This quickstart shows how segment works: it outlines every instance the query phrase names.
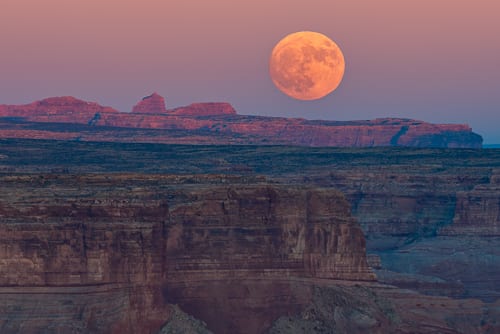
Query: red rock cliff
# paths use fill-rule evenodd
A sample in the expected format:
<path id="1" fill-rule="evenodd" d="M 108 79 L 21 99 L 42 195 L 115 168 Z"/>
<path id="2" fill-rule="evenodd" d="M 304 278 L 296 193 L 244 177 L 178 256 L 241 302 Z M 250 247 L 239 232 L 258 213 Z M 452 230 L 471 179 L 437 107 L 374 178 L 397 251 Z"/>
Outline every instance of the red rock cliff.
<path id="1" fill-rule="evenodd" d="M 91 328 L 94 333 L 147 333 L 157 331 L 171 314 L 170 304 L 179 304 L 183 309 L 205 321 L 217 333 L 259 333 L 280 315 L 297 311 L 309 302 L 311 285 L 303 281 L 309 279 L 373 280 L 374 276 L 366 264 L 364 238 L 360 228 L 350 217 L 348 205 L 340 193 L 330 190 L 271 185 L 221 184 L 232 180 L 226 179 L 131 175 L 109 175 L 71 176 L 30 175 L 2 177 L 0 199 L 0 293 L 9 294 L 9 298 L 0 300 L 0 314 L 9 320 L 13 332 L 20 325 L 27 331 L 36 332 L 48 329 L 72 332 L 80 328 Z M 24 312 L 35 312 L 37 316 L 26 320 Z"/>
<path id="2" fill-rule="evenodd" d="M 134 107 L 133 113 L 120 113 L 113 109 L 67 97 L 63 98 L 52 98 L 22 106 L 0 106 L 0 138 L 61 138 L 85 140 L 207 144 L 271 144 L 313 146 L 364 147 L 379 146 L 446 147 L 456 147 L 479 148 L 482 144 L 482 137 L 472 132 L 471 128 L 464 124 L 434 124 L 408 119 L 379 119 L 368 121 L 314 121 L 274 117 L 252 116 L 237 115 L 233 107 L 226 103 L 198 103 L 170 110 L 165 110 L 164 99 L 156 93 L 145 98 Z M 93 128 L 80 127 L 75 134 L 68 134 L 67 125 L 59 127 L 43 125 L 45 123 L 70 123 L 88 126 Z M 32 125 L 19 123 L 22 121 L 41 123 L 36 125 L 37 131 L 44 131 L 43 134 L 33 132 Z"/>
<path id="3" fill-rule="evenodd" d="M 65 97 L 54 97 L 24 105 L 4 105 L 0 106 L 0 117 L 18 117 L 29 121 L 48 122 L 86 123 L 97 113 L 117 113 L 118 111 L 110 107 L 104 107 L 94 102 L 88 102 L 67 96 Z"/>
<path id="4" fill-rule="evenodd" d="M 210 115 L 236 115 L 236 110 L 228 103 L 215 103 L 194 103 L 184 107 L 177 108 L 172 110 L 171 113 L 177 115 L 205 116 Z"/>
<path id="5" fill-rule="evenodd" d="M 156 93 L 145 97 L 137 104 L 133 108 L 132 112 L 137 113 L 144 113 L 159 114 L 167 112 L 164 98 Z"/>

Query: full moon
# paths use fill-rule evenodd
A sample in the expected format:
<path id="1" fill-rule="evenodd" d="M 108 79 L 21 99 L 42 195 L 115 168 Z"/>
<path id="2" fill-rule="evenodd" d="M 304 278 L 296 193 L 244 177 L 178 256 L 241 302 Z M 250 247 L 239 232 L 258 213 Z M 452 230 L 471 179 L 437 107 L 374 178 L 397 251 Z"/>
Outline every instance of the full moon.
<path id="1" fill-rule="evenodd" d="M 271 78 L 275 85 L 284 93 L 294 98 L 301 100 L 313 100 L 321 98 L 333 92 L 339 85 L 343 77 L 345 69 L 345 62 L 344 57 L 338 45 L 326 36 L 320 33 L 308 31 L 303 31 L 290 34 L 279 41 L 272 51 L 269 66 Z"/>

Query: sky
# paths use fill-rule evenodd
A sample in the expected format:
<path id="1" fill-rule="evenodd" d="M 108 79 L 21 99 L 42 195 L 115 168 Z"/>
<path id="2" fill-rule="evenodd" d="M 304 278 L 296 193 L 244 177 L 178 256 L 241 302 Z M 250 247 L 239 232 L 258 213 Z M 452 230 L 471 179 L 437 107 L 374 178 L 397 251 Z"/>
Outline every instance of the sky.
<path id="1" fill-rule="evenodd" d="M 353 120 L 387 117 L 403 117 L 438 123 L 466 123 L 483 136 L 485 144 L 500 143 L 500 0 L 491 0 L 209 0 L 0 0 L 0 104 L 21 104 L 53 96 L 73 96 L 128 112 L 143 97 L 155 92 L 165 97 L 168 109 L 196 102 L 221 101 L 230 102 L 240 114 L 294 117 L 310 119 Z M 297 101 L 280 92 L 270 80 L 268 65 L 272 49 L 279 40 L 290 33 L 304 30 L 317 31 L 333 39 L 341 48 L 346 61 L 346 71 L 340 87 L 325 98 L 314 101 Z"/>

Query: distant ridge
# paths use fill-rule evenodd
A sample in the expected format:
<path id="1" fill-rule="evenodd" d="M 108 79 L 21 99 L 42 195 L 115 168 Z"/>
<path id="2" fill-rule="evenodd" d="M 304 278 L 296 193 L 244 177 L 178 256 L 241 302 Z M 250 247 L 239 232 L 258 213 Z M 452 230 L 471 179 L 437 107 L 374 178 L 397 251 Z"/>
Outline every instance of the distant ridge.
<path id="1" fill-rule="evenodd" d="M 143 98 L 133 109 L 132 113 L 120 112 L 110 107 L 102 106 L 94 102 L 88 102 L 72 97 L 54 97 L 24 105 L 0 105 L 0 138 L 26 138 L 95 141 L 171 143 L 184 144 L 238 144 L 354 147 L 396 146 L 417 147 L 470 148 L 482 148 L 482 137 L 474 132 L 467 124 L 434 124 L 417 120 L 398 118 L 382 118 L 371 120 L 344 121 L 308 120 L 300 118 L 292 118 L 239 115 L 229 103 L 222 102 L 196 103 L 173 109 L 166 109 L 164 98 L 156 93 Z"/>

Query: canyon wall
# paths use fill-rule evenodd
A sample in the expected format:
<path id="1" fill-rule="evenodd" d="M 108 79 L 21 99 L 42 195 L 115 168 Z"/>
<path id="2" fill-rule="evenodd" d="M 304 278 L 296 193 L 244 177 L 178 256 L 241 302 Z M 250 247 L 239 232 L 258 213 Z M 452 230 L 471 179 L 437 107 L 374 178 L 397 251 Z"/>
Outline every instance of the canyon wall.
<path id="1" fill-rule="evenodd" d="M 491 169 L 491 172 L 488 182 L 476 185 L 468 191 L 462 191 L 457 193 L 457 201 L 453 219 L 453 223 L 440 231 L 440 235 L 475 235 L 487 237 L 500 237 L 500 169 Z"/>
<path id="2" fill-rule="evenodd" d="M 500 238 L 499 234 L 500 220 L 500 191 L 498 180 L 500 161 L 497 151 L 477 151 L 447 152 L 425 151 L 387 152 L 382 155 L 377 152 L 366 152 L 367 157 L 352 158 L 344 163 L 335 162 L 332 156 L 332 170 L 314 172 L 304 178 L 307 183 L 334 187 L 342 191 L 351 204 L 353 216 L 358 219 L 366 235 L 368 252 L 376 256 L 370 258 L 370 263 L 375 267 L 379 281 L 417 290 L 428 294 L 461 297 L 472 297 L 493 301 L 500 297 L 500 290 L 497 283 L 500 278 Z"/>
<path id="3" fill-rule="evenodd" d="M 178 304 L 187 312 L 202 319 L 217 333 L 260 333 L 281 315 L 296 312 L 310 302 L 312 285 L 303 280 L 314 279 L 361 281 L 374 281 L 375 277 L 366 263 L 364 237 L 358 224 L 350 217 L 348 204 L 340 193 L 332 189 L 324 189 L 249 183 L 223 177 L 193 177 L 122 174 L 116 175 L 31 175 L 1 176 L 0 209 L 0 326 L 3 333 L 53 331 L 58 332 L 84 332 L 89 329 L 98 333 L 154 333 L 167 322 L 172 312 L 171 305 Z"/>
<path id="4" fill-rule="evenodd" d="M 157 332 L 189 327 L 207 333 L 202 321 L 215 333 L 299 331 L 304 328 L 313 333 L 336 330 L 353 333 L 497 333 L 499 328 L 500 239 L 498 235 L 498 176 L 500 168 L 500 150 L 370 148 L 366 149 L 308 148 L 282 146 L 205 146 L 0 139 L 0 270 L 3 281 L 0 290 L 0 330 L 7 333 L 29 332 Z M 364 239 L 349 213 L 358 220 L 366 235 L 368 259 L 362 253 Z M 366 265 L 367 261 L 373 267 L 377 281 Z M 341 189 L 350 205 L 333 188 Z"/>

